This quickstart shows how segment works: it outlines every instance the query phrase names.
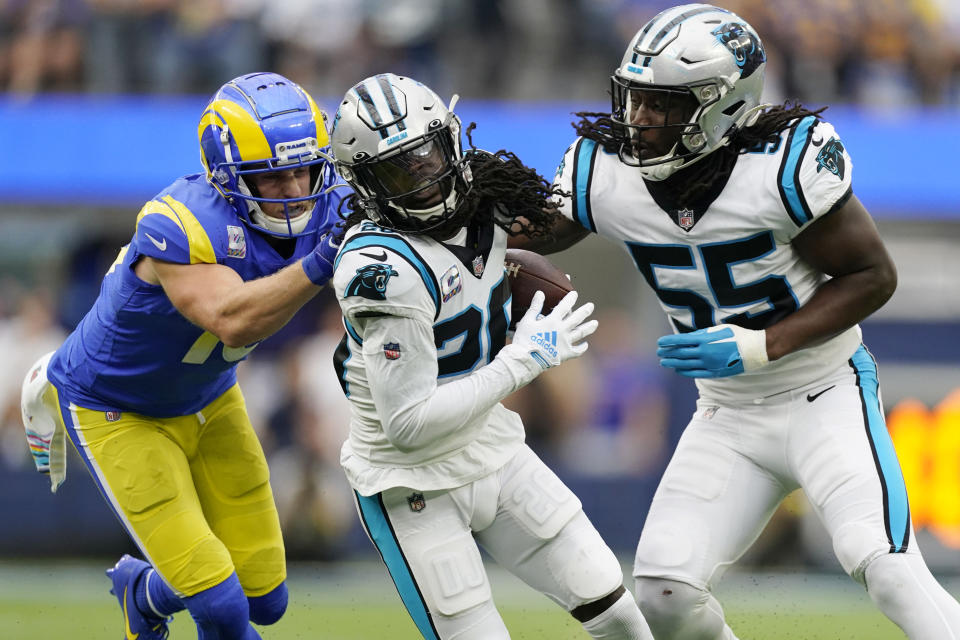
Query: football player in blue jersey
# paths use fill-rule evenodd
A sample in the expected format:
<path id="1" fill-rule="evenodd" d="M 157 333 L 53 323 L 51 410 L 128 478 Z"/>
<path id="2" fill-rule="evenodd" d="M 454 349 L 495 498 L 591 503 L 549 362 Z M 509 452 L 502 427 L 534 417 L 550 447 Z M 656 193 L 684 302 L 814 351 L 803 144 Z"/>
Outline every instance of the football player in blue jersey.
<path id="1" fill-rule="evenodd" d="M 113 511 L 149 562 L 125 556 L 107 572 L 123 613 L 127 640 L 166 638 L 168 616 L 186 607 L 197 624 L 199 638 L 259 639 L 250 622 L 266 626 L 279 620 L 287 605 L 285 554 L 264 453 L 251 425 L 236 376 L 236 367 L 260 342 L 278 330 L 331 278 L 336 245 L 328 231 L 337 219 L 341 196 L 330 188 L 337 181 L 326 152 L 329 142 L 324 116 L 308 93 L 289 80 L 271 72 L 238 77 L 220 88 L 202 112 L 198 132 L 204 172 L 180 177 L 141 208 L 132 241 L 122 249 L 104 278 L 98 300 L 63 345 L 28 371 L 23 400 L 25 427 L 38 468 L 50 472 L 53 490 L 64 480 L 64 441 L 69 437 Z"/>
<path id="2" fill-rule="evenodd" d="M 872 220 L 851 188 L 852 161 L 837 131 L 816 112 L 799 105 L 760 105 L 766 57 L 760 38 L 748 23 L 729 11 L 706 4 L 688 4 L 661 11 L 634 36 L 612 78 L 612 113 L 585 113 L 575 126 L 580 136 L 566 153 L 554 184 L 564 192 L 552 239 L 514 240 L 513 245 L 549 252 L 569 246 L 593 232 L 622 245 L 658 298 L 676 333 L 658 339 L 660 364 L 696 381 L 700 398 L 655 495 L 638 544 L 634 569 L 637 599 L 657 640 L 729 640 L 735 637 L 711 591 L 724 572 L 749 548 L 785 496 L 801 487 L 832 538 L 834 552 L 845 571 L 866 588 L 873 602 L 913 640 L 960 638 L 960 606 L 931 575 L 915 542 L 903 477 L 884 421 L 875 360 L 862 343 L 858 323 L 887 302 L 896 287 L 896 270 Z"/>

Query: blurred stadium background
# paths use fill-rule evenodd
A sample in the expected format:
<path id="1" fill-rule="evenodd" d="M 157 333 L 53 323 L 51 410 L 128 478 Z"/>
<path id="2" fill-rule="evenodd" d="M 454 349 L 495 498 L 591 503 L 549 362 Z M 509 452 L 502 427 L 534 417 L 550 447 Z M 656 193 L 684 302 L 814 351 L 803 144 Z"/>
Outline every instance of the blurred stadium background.
<path id="1" fill-rule="evenodd" d="M 200 170 L 195 123 L 209 95 L 225 80 L 253 70 L 276 70 L 303 84 L 331 114 L 344 91 L 364 76 L 387 70 L 411 76 L 433 86 L 444 99 L 457 92 L 464 122 L 477 121 L 476 146 L 510 149 L 549 178 L 572 136 L 571 111 L 606 109 L 608 78 L 634 30 L 671 2 L 655 0 L 0 0 L 0 387 L 0 638 L 49 637 L 53 617 L 73 620 L 73 638 L 113 637 L 117 620 L 100 571 L 131 546 L 74 457 L 67 482 L 55 497 L 32 468 L 19 420 L 19 385 L 26 368 L 39 355 L 56 347 L 94 300 L 104 271 L 130 236 L 139 206 L 176 177 Z M 960 144 L 960 2 L 953 0 L 718 0 L 753 23 L 765 41 L 768 56 L 767 101 L 798 98 L 809 106 L 832 105 L 824 116 L 836 125 L 856 164 L 854 189 L 875 217 L 900 269 L 900 285 L 893 299 L 863 326 L 866 343 L 878 358 L 888 421 L 907 480 L 919 541 L 935 573 L 948 580 L 960 573 L 960 256 L 960 180 L 954 155 Z M 628 563 L 660 474 L 693 405 L 693 385 L 659 371 L 651 345 L 670 328 L 629 260 L 603 241 L 591 239 L 556 258 L 586 298 L 596 300 L 602 327 L 585 358 L 550 372 L 508 402 L 525 417 L 530 443 L 579 494 L 590 517 Z M 348 412 L 329 363 L 342 331 L 335 301 L 323 293 L 241 367 L 242 386 L 269 457 L 294 579 L 294 607 L 274 637 L 416 637 L 359 527 L 337 460 Z M 799 494 L 790 498 L 726 586 L 732 620 L 744 638 L 900 637 L 841 572 L 821 531 Z M 517 637 L 578 637 L 576 629 L 535 595 L 515 605 L 510 577 L 500 577 L 519 629 L 530 610 L 543 609 L 547 626 L 516 632 Z M 371 618 L 357 608 L 369 599 L 379 603 L 380 626 L 365 632 L 353 621 L 337 632 L 323 620 Z"/>

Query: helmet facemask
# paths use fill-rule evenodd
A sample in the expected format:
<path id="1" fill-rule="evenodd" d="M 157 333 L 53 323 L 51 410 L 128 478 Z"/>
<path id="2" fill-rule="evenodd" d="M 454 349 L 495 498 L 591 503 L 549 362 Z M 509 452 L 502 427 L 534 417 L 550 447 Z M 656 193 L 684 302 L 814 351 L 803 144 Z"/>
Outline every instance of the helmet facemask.
<path id="1" fill-rule="evenodd" d="M 463 177 L 463 162 L 456 150 L 449 127 L 443 127 L 411 142 L 383 157 L 376 156 L 353 164 L 349 169 L 360 191 L 369 195 L 364 206 L 369 212 L 372 207 L 381 226 L 414 233 L 435 232 L 455 220 L 460 199 L 470 189 Z"/>
<path id="2" fill-rule="evenodd" d="M 663 179 L 660 174 L 669 174 L 692 163 L 704 150 L 706 139 L 698 119 L 703 110 L 717 99 L 700 105 L 695 93 L 699 87 L 649 85 L 628 80 L 614 75 L 611 80 L 613 134 L 620 140 L 619 159 L 626 164 L 644 169 L 644 176 L 655 180 Z M 642 120 L 658 122 L 650 124 L 639 124 Z"/>
<path id="3" fill-rule="evenodd" d="M 318 148 L 316 139 L 310 138 L 305 140 L 279 145 L 275 157 L 260 161 L 232 162 L 229 143 L 224 144 L 228 162 L 218 166 L 233 176 L 236 186 L 235 190 L 223 190 L 224 196 L 242 201 L 246 208 L 251 222 L 269 234 L 281 237 L 294 237 L 302 233 L 311 218 L 316 200 L 321 196 L 324 185 L 329 181 L 332 169 L 329 156 Z M 303 196 L 289 198 L 264 196 L 257 187 L 255 176 L 284 171 L 296 171 L 305 168 L 309 173 L 308 188 Z M 300 149 L 298 153 L 287 153 L 287 147 Z M 263 204 L 272 210 L 272 215 L 265 212 Z M 221 135 L 225 137 L 230 133 L 226 127 Z M 280 211 L 274 205 L 280 205 Z"/>

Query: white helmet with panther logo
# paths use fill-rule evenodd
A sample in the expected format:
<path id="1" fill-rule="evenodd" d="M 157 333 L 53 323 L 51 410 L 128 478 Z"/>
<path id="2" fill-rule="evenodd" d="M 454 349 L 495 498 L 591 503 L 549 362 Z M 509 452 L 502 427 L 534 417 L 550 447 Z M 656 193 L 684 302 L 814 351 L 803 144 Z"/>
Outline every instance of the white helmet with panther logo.
<path id="1" fill-rule="evenodd" d="M 452 111 L 456 96 L 448 108 L 431 89 L 414 80 L 387 73 L 367 78 L 348 90 L 339 107 L 332 128 L 332 145 L 336 169 L 355 191 L 366 215 L 380 226 L 407 232 L 426 233 L 446 225 L 456 213 L 460 200 L 470 187 L 471 176 L 462 154 L 460 136 L 460 120 Z"/>
<path id="2" fill-rule="evenodd" d="M 763 85 L 766 56 L 759 36 L 747 22 L 730 11 L 707 4 L 687 4 L 665 10 L 648 22 L 632 39 L 619 66 L 612 77 L 612 120 L 624 139 L 619 154 L 623 162 L 639 167 L 646 179 L 662 180 L 726 144 L 736 129 L 751 125 L 757 115 Z M 692 115 L 682 122 L 667 122 L 662 125 L 644 126 L 630 123 L 631 101 L 635 92 L 656 92 L 665 100 L 687 101 L 694 105 Z M 631 140 L 637 140 L 643 129 L 670 127 L 683 130 L 679 140 L 667 154 L 641 160 Z"/>

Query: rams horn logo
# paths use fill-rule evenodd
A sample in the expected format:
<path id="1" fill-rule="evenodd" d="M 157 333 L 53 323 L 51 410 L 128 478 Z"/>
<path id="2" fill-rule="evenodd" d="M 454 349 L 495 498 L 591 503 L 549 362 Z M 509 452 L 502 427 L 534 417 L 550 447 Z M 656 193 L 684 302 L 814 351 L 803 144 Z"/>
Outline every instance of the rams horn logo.
<path id="1" fill-rule="evenodd" d="M 741 71 L 741 78 L 749 77 L 766 59 L 763 47 L 757 36 L 747 29 L 744 24 L 734 22 L 724 24 L 711 32 L 723 44 L 733 53 L 737 64 Z"/>
<path id="2" fill-rule="evenodd" d="M 374 300 L 386 300 L 385 292 L 389 278 L 399 274 L 388 264 L 379 263 L 366 265 L 357 270 L 357 274 L 346 288 L 344 297 L 359 296 Z"/>
<path id="3" fill-rule="evenodd" d="M 844 147 L 841 141 L 834 137 L 831 137 L 817 155 L 817 163 L 818 161 L 817 174 L 823 169 L 826 169 L 843 180 L 845 171 L 845 163 L 843 155 Z"/>

